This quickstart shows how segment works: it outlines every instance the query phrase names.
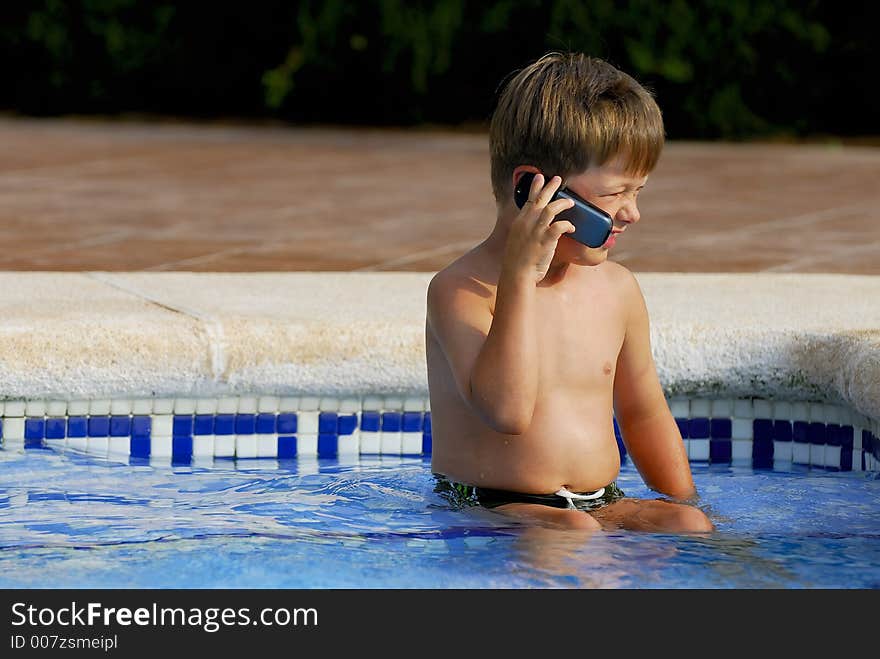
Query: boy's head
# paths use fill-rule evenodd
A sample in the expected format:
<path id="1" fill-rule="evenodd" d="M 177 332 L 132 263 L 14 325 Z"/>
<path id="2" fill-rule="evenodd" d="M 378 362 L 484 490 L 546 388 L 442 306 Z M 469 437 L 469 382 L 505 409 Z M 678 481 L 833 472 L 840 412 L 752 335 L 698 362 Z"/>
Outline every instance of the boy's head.
<path id="1" fill-rule="evenodd" d="M 504 87 L 491 121 L 489 134 L 493 194 L 500 205 L 512 197 L 514 169 L 525 165 L 535 167 L 547 176 L 558 175 L 565 178 L 614 160 L 622 163 L 627 174 L 645 176 L 656 166 L 664 143 L 664 131 L 661 113 L 651 94 L 634 79 L 606 62 L 580 54 L 549 53 L 516 74 Z"/>

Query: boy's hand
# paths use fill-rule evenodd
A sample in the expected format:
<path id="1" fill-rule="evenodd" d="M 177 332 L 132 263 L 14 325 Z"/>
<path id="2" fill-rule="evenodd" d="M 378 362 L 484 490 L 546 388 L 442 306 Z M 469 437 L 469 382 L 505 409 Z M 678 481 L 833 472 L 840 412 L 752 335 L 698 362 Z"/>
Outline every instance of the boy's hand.
<path id="1" fill-rule="evenodd" d="M 536 284 L 545 277 L 550 265 L 559 239 L 563 234 L 575 232 L 575 225 L 565 220 L 553 221 L 557 214 L 573 206 L 574 202 L 569 199 L 560 199 L 549 203 L 563 181 L 556 175 L 544 186 L 544 176 L 538 173 L 532 181 L 529 198 L 512 224 L 507 240 L 502 270 L 514 276 L 527 276 Z"/>

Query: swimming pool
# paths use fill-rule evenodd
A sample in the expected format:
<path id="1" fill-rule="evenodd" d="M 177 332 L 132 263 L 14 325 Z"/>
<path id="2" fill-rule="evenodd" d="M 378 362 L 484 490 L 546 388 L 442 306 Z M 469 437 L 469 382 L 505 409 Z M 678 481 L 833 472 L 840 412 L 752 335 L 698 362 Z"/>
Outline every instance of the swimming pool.
<path id="1" fill-rule="evenodd" d="M 202 465 L 111 460 L 64 447 L 0 449 L 0 587 L 13 588 L 880 588 L 880 481 L 874 471 L 841 471 L 777 461 L 774 468 L 739 462 L 691 462 L 704 509 L 717 525 L 717 532 L 703 537 L 619 531 L 589 535 L 524 526 L 487 510 L 454 510 L 434 491 L 429 456 L 302 456 L 289 459 L 221 459 Z M 618 482 L 629 496 L 655 497 L 626 460 Z"/>

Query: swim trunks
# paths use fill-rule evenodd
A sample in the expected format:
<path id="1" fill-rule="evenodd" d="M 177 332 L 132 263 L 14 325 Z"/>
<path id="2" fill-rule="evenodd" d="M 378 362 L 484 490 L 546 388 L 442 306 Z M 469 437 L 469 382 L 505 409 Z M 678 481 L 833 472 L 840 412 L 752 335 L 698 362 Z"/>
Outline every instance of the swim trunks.
<path id="1" fill-rule="evenodd" d="M 569 508 L 589 511 L 612 503 L 624 497 L 624 492 L 613 482 L 597 491 L 589 493 L 573 493 L 563 488 L 553 494 L 532 494 L 487 488 L 464 484 L 449 480 L 442 474 L 434 473 L 436 484 L 434 490 L 458 508 L 470 506 L 480 506 L 490 509 L 509 503 L 534 503 L 559 508 Z"/>

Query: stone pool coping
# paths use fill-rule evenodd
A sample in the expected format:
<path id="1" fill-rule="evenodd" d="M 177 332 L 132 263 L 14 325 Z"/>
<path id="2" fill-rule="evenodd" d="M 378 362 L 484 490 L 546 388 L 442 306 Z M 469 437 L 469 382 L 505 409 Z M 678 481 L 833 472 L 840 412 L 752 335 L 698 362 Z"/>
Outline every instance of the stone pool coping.
<path id="1" fill-rule="evenodd" d="M 424 296 L 433 272 L 287 272 L 283 273 L 113 272 L 0 272 L 0 400 L 55 400 L 259 394 L 290 395 L 428 395 L 424 351 Z M 842 404 L 875 420 L 880 419 L 880 276 L 816 274 L 694 274 L 636 273 L 650 311 L 653 349 L 661 381 L 668 397 L 757 397 Z"/>

